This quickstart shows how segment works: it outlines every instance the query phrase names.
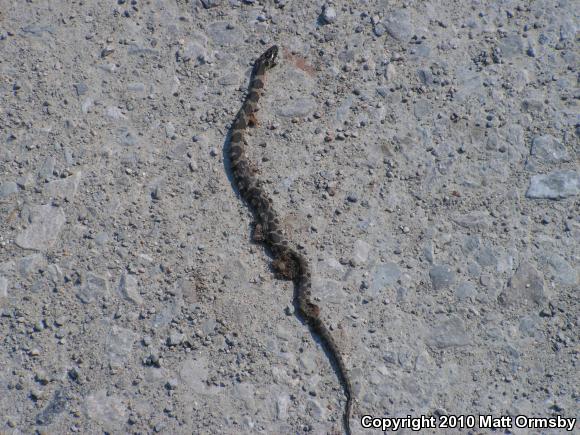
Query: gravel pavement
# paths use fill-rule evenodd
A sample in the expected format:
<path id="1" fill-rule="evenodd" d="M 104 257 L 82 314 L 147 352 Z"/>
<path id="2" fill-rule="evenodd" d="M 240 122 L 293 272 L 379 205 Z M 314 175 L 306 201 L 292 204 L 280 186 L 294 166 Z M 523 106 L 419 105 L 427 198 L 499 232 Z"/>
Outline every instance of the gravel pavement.
<path id="1" fill-rule="evenodd" d="M 495 434 L 564 433 L 565 429 L 531 427 L 580 416 L 580 132 L 579 7 L 576 1 L 442 1 L 156 0 L 0 1 L 0 434 L 239 434 L 340 433 L 344 393 L 322 347 L 294 313 L 291 283 L 274 279 L 267 250 L 250 240 L 252 216 L 233 188 L 225 148 L 228 129 L 244 97 L 253 60 L 272 44 L 281 46 L 282 62 L 269 73 L 257 127 L 249 137 L 252 157 L 291 238 L 311 258 L 316 300 L 344 355 L 356 395 L 352 424 L 354 434 L 383 432 L 361 427 L 361 416 L 368 415 L 404 425 L 405 417 L 435 416 L 438 428 L 423 428 L 422 433 L 491 433 L 484 417 L 527 416 L 522 428 L 506 418 Z"/>

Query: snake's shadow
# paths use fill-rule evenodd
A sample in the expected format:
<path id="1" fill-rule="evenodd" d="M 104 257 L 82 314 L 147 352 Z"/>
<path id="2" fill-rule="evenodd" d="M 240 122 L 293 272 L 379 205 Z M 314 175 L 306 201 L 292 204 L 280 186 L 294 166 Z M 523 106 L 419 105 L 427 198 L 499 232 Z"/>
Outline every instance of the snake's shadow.
<path id="1" fill-rule="evenodd" d="M 231 163 L 230 155 L 231 147 L 231 138 L 233 133 L 235 121 L 239 115 L 239 111 L 238 110 L 236 117 L 227 130 L 222 147 L 222 160 L 224 163 L 224 167 L 226 175 L 234 193 L 238 198 L 241 201 L 248 206 L 247 202 L 243 200 L 243 199 L 236 184 Z M 244 97 L 244 102 L 241 107 L 243 107 L 244 104 L 251 87 L 251 84 L 255 75 L 254 67 L 249 74 L 245 74 L 248 79 L 249 84 Z"/>
<path id="2" fill-rule="evenodd" d="M 230 156 L 231 144 L 231 138 L 233 130 L 233 124 L 228 128 L 224 142 L 222 148 L 222 159 L 224 163 L 224 167 L 226 175 L 234 193 L 239 199 L 245 203 L 242 198 L 238 188 L 235 182 L 235 179 L 233 173 Z"/>

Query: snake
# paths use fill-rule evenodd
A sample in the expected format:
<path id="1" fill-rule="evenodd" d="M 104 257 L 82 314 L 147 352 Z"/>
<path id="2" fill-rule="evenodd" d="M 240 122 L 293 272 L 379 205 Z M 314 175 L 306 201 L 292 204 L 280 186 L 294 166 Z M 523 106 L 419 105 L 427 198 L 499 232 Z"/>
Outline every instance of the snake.
<path id="1" fill-rule="evenodd" d="M 230 128 L 230 146 L 228 154 L 235 187 L 244 201 L 248 204 L 255 218 L 254 241 L 261 242 L 268 247 L 273 257 L 272 266 L 277 278 L 293 281 L 295 287 L 294 303 L 299 315 L 318 337 L 335 368 L 336 373 L 343 387 L 346 398 L 346 403 L 343 414 L 343 424 L 347 435 L 351 434 L 350 424 L 353 396 L 352 386 L 339 348 L 328 328 L 321 318 L 321 308 L 312 301 L 312 275 L 309 262 L 306 256 L 294 249 L 285 234 L 280 219 L 273 206 L 273 201 L 264 189 L 261 181 L 256 175 L 257 171 L 254 164 L 247 156 L 247 142 L 245 135 L 248 128 L 257 126 L 258 101 L 264 92 L 267 71 L 276 66 L 279 51 L 278 46 L 272 45 L 254 63 L 250 78 L 249 88 L 243 103 Z"/>

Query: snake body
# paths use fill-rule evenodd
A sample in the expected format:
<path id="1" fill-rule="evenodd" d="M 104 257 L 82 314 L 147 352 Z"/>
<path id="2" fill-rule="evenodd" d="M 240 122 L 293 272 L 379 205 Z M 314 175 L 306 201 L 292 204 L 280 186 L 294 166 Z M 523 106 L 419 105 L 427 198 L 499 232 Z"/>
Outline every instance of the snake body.
<path id="1" fill-rule="evenodd" d="M 292 280 L 296 288 L 295 303 L 301 316 L 310 327 L 313 332 L 319 336 L 329 355 L 334 361 L 338 376 L 343 386 L 346 397 L 346 404 L 343 416 L 343 423 L 347 434 L 350 434 L 350 418 L 353 398 L 351 382 L 348 377 L 345 365 L 336 343 L 320 316 L 320 307 L 312 301 L 312 277 L 309 262 L 305 256 L 293 248 L 286 237 L 274 208 L 272 200 L 263 189 L 260 180 L 256 177 L 253 166 L 246 154 L 246 143 L 244 136 L 246 129 L 256 125 L 256 114 L 258 110 L 258 101 L 264 90 L 266 72 L 275 66 L 278 53 L 278 46 L 272 46 L 255 61 L 246 98 L 232 125 L 229 155 L 234 181 L 241 196 L 249 205 L 256 220 L 255 240 L 261 241 L 269 247 L 274 258 L 272 265 L 279 277 Z"/>

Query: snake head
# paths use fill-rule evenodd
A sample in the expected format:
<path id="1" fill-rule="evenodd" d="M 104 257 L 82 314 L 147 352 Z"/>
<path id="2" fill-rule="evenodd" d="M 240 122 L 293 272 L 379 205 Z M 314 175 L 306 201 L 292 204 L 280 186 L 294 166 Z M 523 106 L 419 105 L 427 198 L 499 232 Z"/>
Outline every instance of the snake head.
<path id="1" fill-rule="evenodd" d="M 256 60 L 256 65 L 263 65 L 267 70 L 275 66 L 278 54 L 278 45 L 273 45 Z"/>

